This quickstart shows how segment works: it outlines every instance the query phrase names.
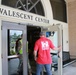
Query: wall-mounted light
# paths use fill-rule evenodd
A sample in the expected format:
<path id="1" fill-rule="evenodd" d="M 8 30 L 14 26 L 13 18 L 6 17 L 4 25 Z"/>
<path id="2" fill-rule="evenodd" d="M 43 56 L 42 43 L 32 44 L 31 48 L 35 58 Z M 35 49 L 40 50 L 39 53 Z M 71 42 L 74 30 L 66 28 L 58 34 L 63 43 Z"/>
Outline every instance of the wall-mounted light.
<path id="1" fill-rule="evenodd" d="M 56 32 L 52 31 L 51 32 L 51 36 L 54 36 L 54 33 Z"/>

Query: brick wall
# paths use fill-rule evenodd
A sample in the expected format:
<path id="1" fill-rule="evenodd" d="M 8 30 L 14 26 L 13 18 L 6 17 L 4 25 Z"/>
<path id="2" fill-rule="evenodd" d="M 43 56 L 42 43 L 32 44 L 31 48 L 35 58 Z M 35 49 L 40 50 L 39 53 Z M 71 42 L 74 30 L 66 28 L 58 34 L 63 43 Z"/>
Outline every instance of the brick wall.
<path id="1" fill-rule="evenodd" d="M 68 10 L 67 8 L 68 14 L 68 19 L 69 33 L 69 43 L 70 55 L 76 56 L 76 0 L 75 0 L 71 2 L 68 2 L 67 6 Z"/>

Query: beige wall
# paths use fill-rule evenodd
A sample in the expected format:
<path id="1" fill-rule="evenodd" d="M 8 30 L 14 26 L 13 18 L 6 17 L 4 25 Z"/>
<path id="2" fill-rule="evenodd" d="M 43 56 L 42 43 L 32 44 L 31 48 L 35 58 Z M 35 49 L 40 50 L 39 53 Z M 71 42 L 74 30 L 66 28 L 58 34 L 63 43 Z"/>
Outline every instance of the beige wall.
<path id="1" fill-rule="evenodd" d="M 70 55 L 75 56 L 76 58 L 76 0 L 71 0 L 71 1 L 67 3 L 67 10 L 68 14 L 67 12 L 68 17 L 68 21 L 69 31 L 69 45 Z"/>

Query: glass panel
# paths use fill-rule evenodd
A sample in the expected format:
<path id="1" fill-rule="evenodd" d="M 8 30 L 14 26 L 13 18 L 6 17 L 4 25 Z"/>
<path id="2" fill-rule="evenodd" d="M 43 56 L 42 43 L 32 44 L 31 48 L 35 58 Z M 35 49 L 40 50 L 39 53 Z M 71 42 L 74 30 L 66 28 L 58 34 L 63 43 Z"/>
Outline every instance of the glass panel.
<path id="1" fill-rule="evenodd" d="M 66 4 L 65 0 L 50 0 L 51 6 L 52 6 L 53 16 L 54 19 L 57 20 L 64 22 L 68 23 L 67 22 L 67 15 L 66 11 L 67 13 L 66 8 Z"/>
<path id="2" fill-rule="evenodd" d="M 9 59 L 8 62 L 8 75 L 17 75 L 18 73 L 19 60 L 18 58 L 13 58 L 15 59 Z"/>
<path id="3" fill-rule="evenodd" d="M 45 16 L 43 7 L 41 2 L 42 1 L 35 0 L 2 0 L 1 4 L 2 2 L 2 5 L 4 5 L 18 9 L 25 11 L 26 11 L 36 14 L 40 15 Z M 31 10 L 28 9 L 32 8 Z M 36 3 L 38 1 L 37 5 Z M 34 5 L 35 3 L 35 7 Z M 32 7 L 33 5 L 33 8 Z"/>
<path id="4" fill-rule="evenodd" d="M 23 62 L 22 57 L 23 59 L 22 54 L 22 31 L 16 30 L 8 30 L 8 45 L 7 43 L 8 47 L 8 75 L 22 75 L 23 73 Z"/>
<path id="5" fill-rule="evenodd" d="M 9 48 L 8 46 L 8 55 L 13 55 L 17 54 L 16 51 L 17 53 L 16 46 L 16 41 L 21 38 L 22 31 L 12 30 L 8 30 L 9 32 L 8 31 L 9 35 L 8 40 L 10 44 L 8 44 Z"/>
<path id="6" fill-rule="evenodd" d="M 57 50 L 51 50 L 52 62 L 52 67 L 51 67 L 53 75 L 58 75 L 58 54 Z M 58 36 L 56 35 L 58 35 L 57 31 L 48 31 L 50 32 L 46 32 L 46 37 L 52 41 L 57 48 L 58 42 Z"/>

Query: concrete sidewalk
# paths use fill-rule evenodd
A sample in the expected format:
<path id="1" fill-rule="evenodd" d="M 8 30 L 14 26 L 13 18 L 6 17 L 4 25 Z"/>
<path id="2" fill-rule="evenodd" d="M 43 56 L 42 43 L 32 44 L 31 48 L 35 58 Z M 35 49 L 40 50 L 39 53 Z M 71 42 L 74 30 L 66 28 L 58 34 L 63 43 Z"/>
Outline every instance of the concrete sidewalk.
<path id="1" fill-rule="evenodd" d="M 76 75 L 76 62 L 74 62 L 70 64 L 63 68 L 63 75 Z"/>

